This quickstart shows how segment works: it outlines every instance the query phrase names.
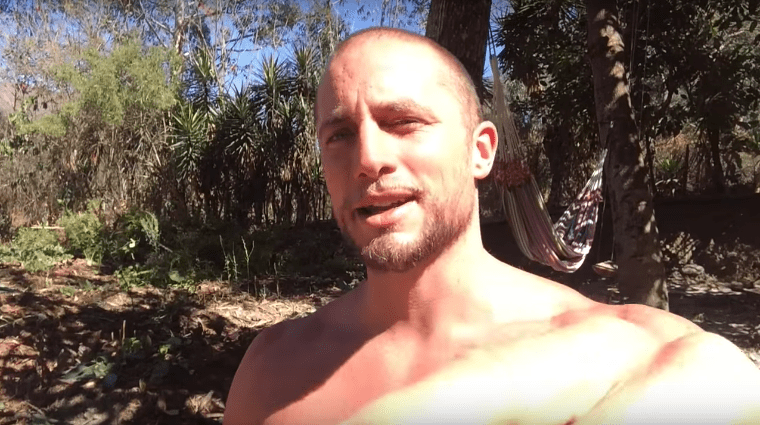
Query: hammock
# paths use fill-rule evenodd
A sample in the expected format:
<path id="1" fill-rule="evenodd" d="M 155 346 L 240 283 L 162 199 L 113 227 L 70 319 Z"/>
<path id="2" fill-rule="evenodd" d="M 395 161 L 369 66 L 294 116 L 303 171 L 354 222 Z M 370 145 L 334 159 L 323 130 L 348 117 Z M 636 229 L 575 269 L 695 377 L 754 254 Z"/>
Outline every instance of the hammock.
<path id="1" fill-rule="evenodd" d="M 499 183 L 502 203 L 515 239 L 521 251 L 530 259 L 549 266 L 555 270 L 568 273 L 576 271 L 582 264 L 592 245 L 595 231 L 601 194 L 603 167 L 607 152 L 606 148 L 600 153 L 595 169 L 587 183 L 579 195 L 563 214 L 556 224 L 552 224 L 542 196 L 534 177 L 523 160 L 519 139 L 512 114 L 508 109 L 496 57 L 492 55 L 490 60 L 494 84 L 494 104 L 497 116 L 495 121 L 501 139 L 497 149 L 494 174 L 495 181 Z"/>

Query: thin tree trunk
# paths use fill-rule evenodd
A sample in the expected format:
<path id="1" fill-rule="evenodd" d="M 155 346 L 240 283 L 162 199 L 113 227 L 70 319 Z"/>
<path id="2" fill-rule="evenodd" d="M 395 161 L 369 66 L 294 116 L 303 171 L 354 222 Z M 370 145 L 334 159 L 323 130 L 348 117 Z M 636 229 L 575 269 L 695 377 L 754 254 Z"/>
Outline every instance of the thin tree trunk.
<path id="1" fill-rule="evenodd" d="M 567 124 L 563 119 L 558 125 L 550 124 L 543 139 L 544 152 L 548 159 L 551 176 L 550 192 L 547 202 L 548 211 L 554 211 L 558 210 L 564 200 L 563 183 L 566 179 L 566 165 L 569 159 L 569 155 L 567 149 L 570 144 Z"/>
<path id="2" fill-rule="evenodd" d="M 653 196 L 657 195 L 656 183 L 656 179 L 654 173 L 654 150 L 652 144 L 652 139 L 648 137 L 645 132 L 644 136 L 645 140 L 646 154 L 646 161 L 648 169 L 650 190 Z"/>
<path id="3" fill-rule="evenodd" d="M 609 154 L 605 167 L 605 180 L 610 198 L 618 273 L 618 286 L 622 295 L 628 297 L 628 302 L 639 303 L 668 310 L 668 295 L 664 277 L 664 270 L 648 177 L 643 150 L 638 139 L 624 66 L 624 48 L 614 0 L 586 0 L 588 25 L 588 46 L 594 82 L 595 103 L 601 143 L 609 148 Z"/>
<path id="4" fill-rule="evenodd" d="M 688 188 L 688 182 L 689 174 L 690 166 L 689 168 L 690 160 L 690 144 L 687 144 L 685 150 L 683 168 L 681 180 L 682 189 L 683 193 L 686 193 Z"/>
<path id="5" fill-rule="evenodd" d="M 471 77 L 475 85 L 478 95 L 482 101 L 484 97 L 483 74 L 490 16 L 491 0 L 473 0 L 469 1 L 453 0 L 432 0 L 426 27 L 426 36 L 434 40 L 447 49 L 460 60 Z"/>
<path id="6" fill-rule="evenodd" d="M 722 167 L 720 151 L 720 131 L 711 128 L 708 132 L 712 166 L 712 175 L 713 185 L 718 194 L 725 194 L 725 185 L 723 167 Z"/>

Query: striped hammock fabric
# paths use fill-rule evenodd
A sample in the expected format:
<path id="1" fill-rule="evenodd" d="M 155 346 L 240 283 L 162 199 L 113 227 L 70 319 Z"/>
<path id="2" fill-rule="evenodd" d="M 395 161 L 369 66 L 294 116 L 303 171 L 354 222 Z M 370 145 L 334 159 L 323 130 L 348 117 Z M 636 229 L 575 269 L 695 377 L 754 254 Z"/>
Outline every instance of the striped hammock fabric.
<path id="1" fill-rule="evenodd" d="M 542 196 L 534 177 L 525 163 L 513 117 L 507 106 L 504 90 L 495 56 L 491 56 L 490 61 L 493 74 L 494 90 L 495 121 L 500 137 L 494 169 L 494 180 L 499 183 L 503 207 L 516 241 L 521 251 L 530 259 L 549 266 L 555 270 L 568 273 L 576 271 L 581 266 L 593 243 L 601 194 L 603 167 L 607 151 L 603 150 L 598 159 L 595 170 L 584 188 L 575 200 L 562 215 L 556 224 L 552 223 Z"/>

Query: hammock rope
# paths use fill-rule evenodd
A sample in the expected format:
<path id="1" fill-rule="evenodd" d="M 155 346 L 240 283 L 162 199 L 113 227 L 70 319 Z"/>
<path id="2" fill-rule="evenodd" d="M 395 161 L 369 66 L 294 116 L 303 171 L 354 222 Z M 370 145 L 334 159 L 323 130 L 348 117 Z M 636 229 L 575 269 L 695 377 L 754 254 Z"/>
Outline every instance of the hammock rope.
<path id="1" fill-rule="evenodd" d="M 582 191 L 554 225 L 551 220 L 540 190 L 533 175 L 525 163 L 520 141 L 513 116 L 508 107 L 496 56 L 492 53 L 490 59 L 494 88 L 495 121 L 500 138 L 495 161 L 494 178 L 499 185 L 502 204 L 513 234 L 520 249 L 526 257 L 551 267 L 555 270 L 568 273 L 576 271 L 583 263 L 593 243 L 598 215 L 599 204 L 602 199 L 602 178 L 607 149 L 603 149 L 598 158 L 595 169 Z"/>

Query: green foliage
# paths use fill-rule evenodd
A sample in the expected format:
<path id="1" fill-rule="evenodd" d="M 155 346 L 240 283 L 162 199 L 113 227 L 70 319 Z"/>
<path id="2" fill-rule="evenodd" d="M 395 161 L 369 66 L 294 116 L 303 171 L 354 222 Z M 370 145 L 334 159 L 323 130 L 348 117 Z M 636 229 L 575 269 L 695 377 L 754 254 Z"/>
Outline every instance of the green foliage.
<path id="1" fill-rule="evenodd" d="M 28 272 L 35 272 L 48 270 L 57 264 L 72 258 L 72 257 L 59 242 L 56 233 L 48 229 L 34 228 L 19 228 L 17 233 L 9 247 L 5 246 L 0 246 L 0 262 L 19 262 Z"/>
<path id="2" fill-rule="evenodd" d="M 34 87 L 34 92 L 50 100 L 51 107 L 41 118 L 31 111 L 28 104 L 37 104 L 37 94 L 27 96 L 20 110 L 11 115 L 12 135 L 4 136 L 3 151 L 6 145 L 12 150 L 13 161 L 0 161 L 0 202 L 10 205 L 33 223 L 61 214 L 56 200 L 64 199 L 63 208 L 80 211 L 88 198 L 99 197 L 108 205 L 143 205 L 153 199 L 165 199 L 160 181 L 172 172 L 165 167 L 169 154 L 166 138 L 168 130 L 167 111 L 176 103 L 178 56 L 169 49 L 144 47 L 133 40 L 110 43 L 111 51 L 89 49 L 40 72 L 53 79 Z"/>
<path id="3" fill-rule="evenodd" d="M 74 255 L 80 255 L 87 259 L 89 263 L 100 264 L 105 254 L 106 246 L 106 242 L 104 239 L 104 226 L 99 217 L 91 209 L 86 212 L 74 213 L 70 211 L 65 212 L 58 222 L 65 230 L 68 246 Z"/>
<path id="4" fill-rule="evenodd" d="M 145 51 L 141 45 L 133 40 L 115 48 L 110 55 L 105 55 L 93 49 L 87 49 L 75 64 L 69 63 L 57 66 L 52 70 L 60 83 L 69 86 L 79 94 L 75 99 L 64 104 L 60 113 L 49 115 L 32 122 L 19 121 L 18 131 L 22 134 L 31 133 L 39 133 L 62 138 L 74 117 L 84 112 L 97 121 L 117 126 L 122 124 L 127 113 L 131 110 L 166 110 L 174 105 L 176 88 L 167 72 L 167 65 L 170 70 L 178 68 L 179 60 L 167 50 L 155 47 Z"/>
<path id="5" fill-rule="evenodd" d="M 745 147 L 747 151 L 757 154 L 760 154 L 760 127 L 752 129 L 749 133 L 749 136 L 745 143 Z"/>
<path id="6" fill-rule="evenodd" d="M 494 35 L 497 46 L 499 67 L 505 74 L 508 101 L 515 115 L 519 131 L 527 150 L 543 151 L 549 160 L 552 181 L 551 204 L 562 203 L 572 200 L 585 183 L 599 148 L 591 68 L 586 56 L 588 35 L 585 24 L 585 7 L 582 1 L 557 2 L 551 8 L 542 0 L 523 0 L 512 3 L 512 8 L 498 19 L 498 29 Z M 536 134 L 541 143 L 531 148 L 527 134 Z M 532 168 L 536 173 L 540 169 Z"/>
<path id="7" fill-rule="evenodd" d="M 76 294 L 76 290 L 74 287 L 70 286 L 65 286 L 60 288 L 60 293 L 67 297 L 72 297 Z"/>
<path id="8" fill-rule="evenodd" d="M 12 221 L 7 207 L 0 202 L 0 243 L 8 239 L 12 236 L 11 229 Z"/>
<path id="9" fill-rule="evenodd" d="M 158 354 L 163 357 L 165 358 L 170 353 L 172 346 L 173 345 L 167 344 L 163 344 L 159 346 L 158 350 Z"/>
<path id="10" fill-rule="evenodd" d="M 198 172 L 198 167 L 208 143 L 207 135 L 209 130 L 209 113 L 196 107 L 192 103 L 182 102 L 172 115 L 173 131 L 170 140 L 177 172 L 179 178 L 186 181 L 195 177 Z"/>
<path id="11" fill-rule="evenodd" d="M 217 97 L 218 88 L 208 88 L 212 80 L 201 61 L 196 61 L 194 75 L 200 76 L 188 98 L 177 110 L 173 120 L 174 126 L 172 147 L 178 174 L 193 183 L 190 187 L 197 187 L 204 201 L 204 213 L 215 219 L 232 220 L 242 227 L 272 221 L 276 223 L 303 223 L 310 219 L 322 219 L 329 214 L 324 183 L 321 177 L 312 113 L 321 67 L 326 56 L 315 48 L 296 47 L 286 59 L 273 56 L 264 58 L 252 84 Z"/>
<path id="12" fill-rule="evenodd" d="M 151 285 L 159 287 L 183 287 L 191 289 L 198 280 L 212 275 L 205 272 L 207 266 L 198 257 L 198 241 L 184 236 L 178 238 L 174 235 L 170 235 L 169 247 L 163 243 L 161 225 L 156 216 L 152 213 L 138 210 L 132 210 L 120 217 L 115 224 L 113 232 L 109 237 L 111 250 L 109 256 L 116 269 L 115 274 L 123 288 Z M 192 230 L 186 233 L 193 236 Z"/>
<path id="13" fill-rule="evenodd" d="M 131 265 L 119 269 L 113 274 L 117 279 L 122 289 L 127 290 L 134 287 L 140 287 L 148 285 L 150 283 L 152 276 L 152 269 L 135 265 Z"/>
<path id="14" fill-rule="evenodd" d="M 138 352 L 143 349 L 143 343 L 139 338 L 135 337 L 129 337 L 124 340 L 121 347 L 124 354 L 133 354 Z"/>
<path id="15" fill-rule="evenodd" d="M 732 158 L 735 146 L 724 142 L 737 124 L 757 109 L 760 98 L 760 51 L 755 47 L 760 37 L 756 23 L 760 18 L 757 3 L 746 0 L 723 0 L 715 2 L 691 2 L 668 0 L 656 2 L 621 1 L 616 3 L 621 32 L 624 37 L 625 53 L 631 99 L 642 139 L 651 140 L 677 135 L 691 124 L 696 124 L 700 134 L 711 132 L 720 134 L 712 139 L 724 160 Z M 556 162 L 573 171 L 590 158 L 597 138 L 594 100 L 590 68 L 587 62 L 587 19 L 584 2 L 579 0 L 549 3 L 543 0 L 511 1 L 512 8 L 498 19 L 497 44 L 503 48 L 499 54 L 500 67 L 509 77 L 524 84 L 530 95 L 527 100 L 516 105 L 517 113 L 534 127 L 544 125 L 570 137 L 546 137 L 553 145 L 544 144 L 547 156 L 557 156 Z M 699 137 L 698 144 L 707 145 L 708 137 Z"/>
<path id="16" fill-rule="evenodd" d="M 356 256 L 346 250 L 340 230 L 331 223 L 323 222 L 301 227 L 290 227 L 280 226 L 254 233 L 253 238 L 256 249 L 252 250 L 251 261 L 251 267 L 258 275 L 265 274 L 279 274 L 329 277 L 350 280 L 359 277 L 363 274 L 363 266 Z"/>
<path id="17" fill-rule="evenodd" d="M 4 157 L 8 157 L 12 156 L 14 149 L 12 148 L 10 140 L 7 138 L 2 138 L 4 139 L 0 139 L 0 158 Z"/>
<path id="18" fill-rule="evenodd" d="M 178 66 L 177 58 L 171 55 L 169 51 L 161 48 L 152 48 L 145 52 L 139 43 L 131 41 L 114 49 L 108 57 L 92 49 L 86 51 L 76 66 L 70 64 L 62 65 L 55 70 L 60 81 L 71 85 L 80 95 L 79 99 L 68 104 L 64 111 L 64 115 L 76 115 L 80 110 L 97 111 L 103 122 L 113 125 L 121 124 L 127 111 L 133 108 L 141 110 L 166 110 L 175 104 L 175 88 L 170 84 L 166 69 L 166 64 L 171 70 Z"/>
<path id="19" fill-rule="evenodd" d="M 32 121 L 26 122 L 19 122 L 18 131 L 21 135 L 36 133 L 58 138 L 66 136 L 67 126 L 67 121 L 64 116 L 57 114 L 54 115 L 48 115 Z M 66 108 L 66 112 L 70 109 Z"/>
<path id="20" fill-rule="evenodd" d="M 114 226 L 113 232 L 110 239 L 112 247 L 111 255 L 113 260 L 119 263 L 127 264 L 131 263 L 144 262 L 149 255 L 157 252 L 160 244 L 160 232 L 158 220 L 153 213 L 136 209 L 132 209 L 118 218 Z"/>
<path id="21" fill-rule="evenodd" d="M 682 168 L 682 164 L 679 160 L 671 158 L 665 158 L 660 160 L 658 164 L 658 168 L 661 173 L 668 177 L 672 177 Z"/>
<path id="22" fill-rule="evenodd" d="M 17 260 L 14 254 L 14 250 L 8 245 L 0 245 L 0 263 L 9 263 L 16 262 Z"/>
<path id="23" fill-rule="evenodd" d="M 67 371 L 60 379 L 64 382 L 71 383 L 78 382 L 90 379 L 101 379 L 108 375 L 114 367 L 113 361 L 104 356 L 98 356 L 98 357 L 89 362 L 80 364 Z"/>
<path id="24" fill-rule="evenodd" d="M 97 289 L 90 280 L 86 280 L 81 284 L 80 289 L 86 292 L 89 292 L 97 290 Z"/>

